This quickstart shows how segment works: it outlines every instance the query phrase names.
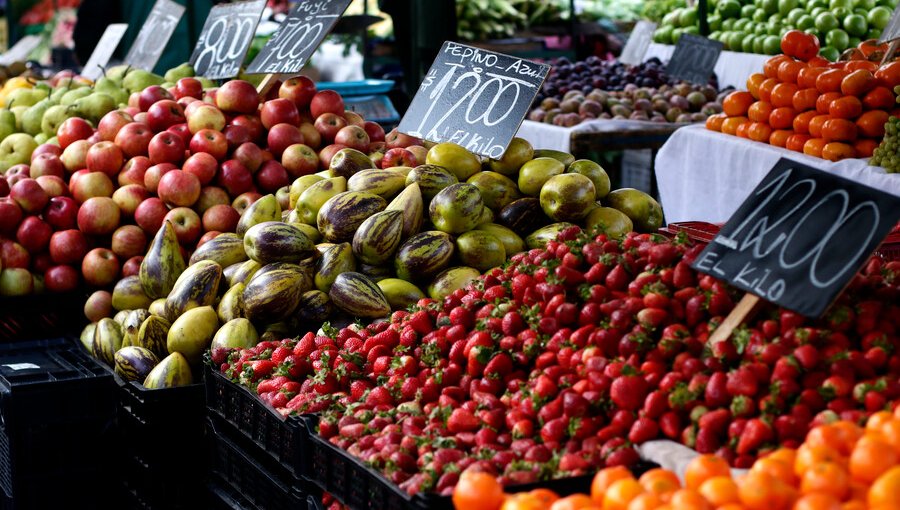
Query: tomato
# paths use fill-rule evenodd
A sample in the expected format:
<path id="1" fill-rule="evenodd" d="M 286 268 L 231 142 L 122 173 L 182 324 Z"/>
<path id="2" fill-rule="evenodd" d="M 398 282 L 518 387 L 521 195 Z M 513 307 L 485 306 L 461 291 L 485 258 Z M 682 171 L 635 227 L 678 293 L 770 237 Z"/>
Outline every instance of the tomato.
<path id="1" fill-rule="evenodd" d="M 863 113 L 856 121 L 860 135 L 873 138 L 880 138 L 884 136 L 885 130 L 885 125 L 890 117 L 884 110 L 874 110 Z"/>
<path id="2" fill-rule="evenodd" d="M 792 107 L 781 107 L 774 109 L 768 120 L 770 126 L 775 129 L 787 129 L 792 127 L 796 112 Z"/>
<path id="3" fill-rule="evenodd" d="M 740 124 L 735 131 L 735 135 L 742 138 L 750 138 L 750 128 L 754 123 L 747 121 Z"/>
<path id="4" fill-rule="evenodd" d="M 829 115 L 817 115 L 810 120 L 808 127 L 809 134 L 815 137 L 819 137 L 822 135 L 822 131 L 824 124 L 833 118 Z"/>
<path id="5" fill-rule="evenodd" d="M 724 113 L 720 113 L 709 116 L 706 121 L 706 128 L 710 130 L 721 132 L 723 123 L 728 117 Z"/>
<path id="6" fill-rule="evenodd" d="M 774 146 L 785 148 L 787 144 L 787 140 L 794 135 L 794 131 L 787 129 L 779 129 L 773 131 L 769 139 L 769 143 Z"/>
<path id="7" fill-rule="evenodd" d="M 754 101 L 753 95 L 746 91 L 736 91 L 727 95 L 723 102 L 723 112 L 732 117 L 745 115 Z"/>
<path id="8" fill-rule="evenodd" d="M 835 92 L 839 92 L 841 88 L 841 84 L 844 78 L 851 73 L 842 69 L 831 69 L 819 75 L 816 80 L 816 87 L 820 93 Z"/>
<path id="9" fill-rule="evenodd" d="M 723 122 L 721 132 L 726 134 L 735 135 L 738 127 L 743 124 L 749 121 L 748 117 L 741 116 L 736 117 L 730 117 Z"/>
<path id="10" fill-rule="evenodd" d="M 822 136 L 827 142 L 841 141 L 852 142 L 856 140 L 857 136 L 857 125 L 852 121 L 841 118 L 832 118 L 824 123 L 822 127 Z"/>
<path id="11" fill-rule="evenodd" d="M 864 55 L 867 58 L 876 51 L 886 51 L 886 45 L 879 45 L 877 41 L 878 40 L 870 39 L 871 40 L 861 41 L 857 47 Z"/>
<path id="12" fill-rule="evenodd" d="M 814 67 L 810 66 L 800 70 L 797 77 L 797 83 L 800 88 L 815 88 L 818 76 L 828 71 L 828 68 L 822 67 Z"/>
<path id="13" fill-rule="evenodd" d="M 872 90 L 876 85 L 876 80 L 874 75 L 868 70 L 860 69 L 851 72 L 841 81 L 841 91 L 844 95 L 853 96 L 861 96 Z"/>
<path id="14" fill-rule="evenodd" d="M 789 150 L 797 152 L 803 152 L 804 146 L 807 141 L 811 139 L 810 135 L 804 134 L 793 134 L 787 141 L 785 147 Z"/>
<path id="15" fill-rule="evenodd" d="M 829 113 L 832 117 L 844 119 L 854 119 L 858 117 L 862 114 L 862 103 L 856 96 L 846 96 L 832 101 L 829 106 Z"/>
<path id="16" fill-rule="evenodd" d="M 820 114 L 816 110 L 811 110 L 798 114 L 794 119 L 792 125 L 794 131 L 799 134 L 808 134 L 810 121 Z"/>
<path id="17" fill-rule="evenodd" d="M 880 67 L 875 73 L 874 75 L 877 80 L 879 85 L 884 86 L 892 90 L 897 86 L 900 85 L 900 61 L 894 61 Z"/>
<path id="18" fill-rule="evenodd" d="M 797 91 L 792 98 L 792 107 L 799 112 L 803 112 L 815 109 L 817 100 L 819 97 L 819 91 L 813 87 L 811 88 L 805 88 Z"/>
<path id="19" fill-rule="evenodd" d="M 804 144 L 803 149 L 803 153 L 809 155 L 817 157 L 821 157 L 823 148 L 826 144 L 825 140 L 821 138 L 812 138 L 807 140 Z"/>
<path id="20" fill-rule="evenodd" d="M 754 73 L 748 78 L 746 83 L 747 89 L 751 94 L 754 98 L 759 99 L 759 87 L 766 78 L 765 74 L 759 73 Z"/>
<path id="21" fill-rule="evenodd" d="M 818 113 L 823 114 L 829 114 L 830 105 L 833 101 L 842 97 L 842 95 L 838 92 L 831 92 L 820 95 L 816 103 L 816 109 Z"/>
<path id="22" fill-rule="evenodd" d="M 805 63 L 797 61 L 785 61 L 780 64 L 777 73 L 777 78 L 784 83 L 796 83 L 799 72 L 803 69 L 807 67 Z"/>
<path id="23" fill-rule="evenodd" d="M 788 107 L 793 105 L 793 96 L 799 89 L 797 85 L 793 83 L 780 83 L 772 89 L 771 96 L 771 103 L 776 107 Z"/>
<path id="24" fill-rule="evenodd" d="M 798 30 L 790 30 L 782 36 L 781 44 L 781 48 L 784 54 L 804 61 L 808 61 L 818 55 L 820 47 L 818 38 L 814 35 Z"/>
<path id="25" fill-rule="evenodd" d="M 891 108 L 896 104 L 894 94 L 891 89 L 883 86 L 877 86 L 865 95 L 862 100 L 864 107 L 869 110 L 880 109 L 887 110 Z"/>
<path id="26" fill-rule="evenodd" d="M 857 156 L 854 147 L 845 143 L 836 142 L 832 142 L 825 145 L 823 148 L 821 158 L 834 162 L 849 158 L 853 158 Z"/>
<path id="27" fill-rule="evenodd" d="M 771 101 L 771 97 L 773 89 L 779 84 L 778 80 L 775 78 L 768 78 L 762 82 L 759 87 L 759 99 L 766 101 Z"/>
<path id="28" fill-rule="evenodd" d="M 879 145 L 878 141 L 870 139 L 858 139 L 854 144 L 854 148 L 857 154 L 857 157 L 864 158 L 869 158 L 873 155 L 874 151 Z"/>
<path id="29" fill-rule="evenodd" d="M 778 69 L 783 62 L 789 61 L 793 60 L 789 56 L 785 55 L 779 55 L 768 59 L 765 63 L 763 67 L 764 73 L 767 78 L 777 78 Z"/>
<path id="30" fill-rule="evenodd" d="M 747 113 L 748 118 L 752 121 L 757 122 L 768 122 L 769 116 L 774 109 L 771 103 L 764 101 L 757 101 L 751 105 Z"/>
<path id="31" fill-rule="evenodd" d="M 854 72 L 858 70 L 866 70 L 873 73 L 878 69 L 878 64 L 867 60 L 854 60 L 847 63 L 845 69 L 849 71 Z"/>
<path id="32" fill-rule="evenodd" d="M 772 133 L 772 128 L 767 124 L 760 122 L 754 122 L 749 125 L 747 133 L 748 137 L 754 141 L 767 143 Z"/>

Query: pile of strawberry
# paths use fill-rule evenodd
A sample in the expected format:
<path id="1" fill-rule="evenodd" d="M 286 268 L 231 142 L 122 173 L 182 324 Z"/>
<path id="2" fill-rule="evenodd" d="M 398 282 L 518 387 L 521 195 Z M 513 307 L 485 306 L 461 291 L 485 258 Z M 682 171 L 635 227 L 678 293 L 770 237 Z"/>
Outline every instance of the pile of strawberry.
<path id="1" fill-rule="evenodd" d="M 700 248 L 652 234 L 629 234 L 621 243 L 570 228 L 544 248 L 515 255 L 505 269 L 492 271 L 465 289 L 454 292 L 441 304 L 424 299 L 410 312 L 395 312 L 387 321 L 279 342 L 264 342 L 249 350 L 212 353 L 224 373 L 257 391 L 262 399 L 284 413 L 320 412 L 320 435 L 381 471 L 409 493 L 428 491 L 450 494 L 462 470 L 474 464 L 500 476 L 504 485 L 590 473 L 603 466 L 631 465 L 639 460 L 633 445 L 659 438 L 673 439 L 704 453 L 715 453 L 738 467 L 749 467 L 757 456 L 778 445 L 797 445 L 812 426 L 838 417 L 856 421 L 900 398 L 900 356 L 897 333 L 900 322 L 900 264 L 873 260 L 855 278 L 826 317 L 815 321 L 771 306 L 725 341 L 714 346 L 706 343 L 713 329 L 730 312 L 738 295 L 725 285 L 688 267 Z"/>

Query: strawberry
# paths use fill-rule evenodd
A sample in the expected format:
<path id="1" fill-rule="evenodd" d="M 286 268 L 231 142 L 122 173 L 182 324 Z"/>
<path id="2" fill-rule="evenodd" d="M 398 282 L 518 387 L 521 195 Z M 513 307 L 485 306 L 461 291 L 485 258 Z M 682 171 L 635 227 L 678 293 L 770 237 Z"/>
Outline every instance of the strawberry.
<path id="1" fill-rule="evenodd" d="M 758 450 L 766 443 L 774 439 L 774 434 L 770 425 L 759 418 L 754 418 L 747 421 L 746 425 L 740 435 L 736 449 L 737 455 L 746 455 Z"/>
<path id="2" fill-rule="evenodd" d="M 629 441 L 635 444 L 639 444 L 656 438 L 659 433 L 659 427 L 655 420 L 641 417 L 637 419 L 631 426 L 628 436 Z"/>
<path id="3" fill-rule="evenodd" d="M 755 395 L 758 391 L 758 386 L 755 374 L 749 369 L 745 367 L 742 367 L 730 372 L 727 377 L 726 388 L 729 394 L 736 396 L 741 395 L 751 397 Z"/>
<path id="4" fill-rule="evenodd" d="M 665 436 L 671 439 L 675 439 L 680 435 L 681 427 L 679 416 L 675 411 L 669 411 L 662 415 L 659 420 L 660 430 Z"/>
<path id="5" fill-rule="evenodd" d="M 618 408 L 633 411 L 640 409 L 648 392 L 648 386 L 646 381 L 641 377 L 637 375 L 622 375 L 614 380 L 610 388 L 610 396 L 613 402 Z"/>

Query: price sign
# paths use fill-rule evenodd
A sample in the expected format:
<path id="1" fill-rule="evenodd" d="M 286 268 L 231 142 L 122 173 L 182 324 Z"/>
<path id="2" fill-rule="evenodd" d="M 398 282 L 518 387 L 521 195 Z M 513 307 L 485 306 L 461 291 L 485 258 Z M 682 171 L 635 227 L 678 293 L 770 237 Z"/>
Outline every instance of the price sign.
<path id="1" fill-rule="evenodd" d="M 887 26 L 883 30 L 878 43 L 891 42 L 900 39 L 900 5 L 894 9 L 894 10 Z"/>
<path id="2" fill-rule="evenodd" d="M 11 48 L 7 52 L 0 56 L 0 65 L 9 65 L 15 62 L 25 61 L 32 51 L 34 51 L 39 45 L 41 41 L 41 37 L 36 35 L 30 35 L 22 38 Z"/>
<path id="3" fill-rule="evenodd" d="M 890 231 L 900 217 L 900 198 L 840 177 L 782 158 L 757 187 L 691 266 L 695 269 L 725 280 L 733 285 L 768 301 L 815 318 L 822 314 Z"/>
<path id="4" fill-rule="evenodd" d="M 513 138 L 550 70 L 550 66 L 449 41 L 442 47 L 399 126 L 399 131 L 434 142 L 454 142 L 477 154 L 493 158 L 500 158 Z"/>
<path id="5" fill-rule="evenodd" d="M 653 34 L 657 28 L 657 24 L 649 21 L 638 21 L 628 39 L 619 58 L 622 63 L 633 65 L 638 65 L 642 63 L 645 55 L 652 41 Z"/>
<path id="6" fill-rule="evenodd" d="M 91 80 L 95 80 L 102 76 L 103 70 L 110 60 L 128 27 L 128 24 L 120 23 L 122 24 L 112 24 L 107 27 L 98 43 L 84 67 L 81 74 Z"/>
<path id="7" fill-rule="evenodd" d="M 352 0 L 308 0 L 295 4 L 277 31 L 266 44 L 247 69 L 247 74 L 294 74 L 299 73 L 326 36 L 334 27 Z"/>
<path id="8" fill-rule="evenodd" d="M 231 78 L 238 75 L 246 53 L 251 44 L 266 2 L 265 0 L 250 1 L 219 5 L 212 8 L 190 59 L 197 75 L 213 79 L 222 79 Z"/>
<path id="9" fill-rule="evenodd" d="M 125 58 L 125 62 L 133 67 L 146 70 L 152 70 L 155 66 L 163 52 L 177 25 L 184 13 L 185 7 L 171 0 L 157 0 L 143 26 Z"/>
<path id="10" fill-rule="evenodd" d="M 720 42 L 711 40 L 704 37 L 690 34 L 683 34 L 679 40 L 667 67 L 668 74 L 674 78 L 698 84 L 707 84 L 712 74 L 724 45 Z"/>

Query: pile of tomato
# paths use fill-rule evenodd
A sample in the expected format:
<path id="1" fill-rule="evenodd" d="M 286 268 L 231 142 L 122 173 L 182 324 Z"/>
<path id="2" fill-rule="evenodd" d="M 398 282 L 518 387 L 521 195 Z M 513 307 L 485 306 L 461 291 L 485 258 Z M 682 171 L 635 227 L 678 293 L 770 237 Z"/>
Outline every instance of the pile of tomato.
<path id="1" fill-rule="evenodd" d="M 837 421 L 814 428 L 797 448 L 781 448 L 756 461 L 746 474 L 734 476 L 725 460 L 713 455 L 699 455 L 686 466 L 682 481 L 674 472 L 655 468 L 636 478 L 624 467 L 605 468 L 595 475 L 587 493 L 562 497 L 545 488 L 517 494 L 504 494 L 502 486 L 491 474 L 470 470 L 463 472 L 452 497 L 457 510 L 791 510 L 887 510 L 897 508 L 900 503 L 900 411 L 879 411 L 868 419 L 864 427 L 848 421 Z"/>
<path id="2" fill-rule="evenodd" d="M 734 91 L 723 101 L 723 113 L 710 117 L 706 124 L 708 129 L 765 143 L 832 161 L 848 158 L 869 158 L 884 136 L 886 123 L 891 115 L 897 114 L 894 88 L 900 84 L 900 62 L 892 62 L 882 66 L 868 59 L 885 48 L 864 41 L 852 54 L 854 60 L 831 63 L 818 55 L 819 43 L 816 36 L 795 30 L 786 33 L 781 42 L 784 54 L 768 59 L 762 72 L 751 75 L 747 82 L 747 91 Z"/>

